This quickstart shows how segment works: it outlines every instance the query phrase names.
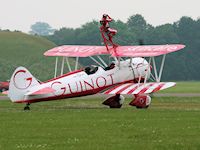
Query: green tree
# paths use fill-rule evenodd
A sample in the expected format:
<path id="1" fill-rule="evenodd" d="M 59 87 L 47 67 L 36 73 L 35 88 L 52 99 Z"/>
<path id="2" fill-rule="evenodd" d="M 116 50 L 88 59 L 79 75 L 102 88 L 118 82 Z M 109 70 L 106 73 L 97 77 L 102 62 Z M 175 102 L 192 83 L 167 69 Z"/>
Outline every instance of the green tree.
<path id="1" fill-rule="evenodd" d="M 138 14 L 130 16 L 127 22 L 128 30 L 132 35 L 130 35 L 132 38 L 132 43 L 129 43 L 133 45 L 138 44 L 138 41 L 141 40 L 141 39 L 146 41 L 146 36 L 149 30 L 151 30 L 153 28 L 150 24 L 149 25 L 146 21 L 143 16 L 142 16 Z"/>
<path id="2" fill-rule="evenodd" d="M 195 80 L 200 79 L 199 74 L 200 74 L 200 70 L 198 69 L 200 66 L 199 67 L 200 61 L 199 62 L 200 46 L 200 23 L 198 20 L 196 21 L 189 17 L 183 16 L 178 22 L 174 23 L 175 30 L 178 36 L 179 36 L 180 42 L 186 45 L 186 47 L 182 56 L 182 58 L 180 61 L 185 64 L 181 71 L 182 72 L 183 72 L 185 78 L 183 79 L 188 80 L 192 79 Z M 179 58 L 178 56 L 177 58 Z"/>
<path id="3" fill-rule="evenodd" d="M 179 38 L 175 31 L 175 30 L 172 24 L 163 24 L 165 25 L 161 25 L 151 29 L 147 34 L 148 36 L 147 43 L 150 44 L 166 44 L 179 43 Z"/>
<path id="4" fill-rule="evenodd" d="M 147 28 L 147 24 L 143 16 L 142 16 L 138 14 L 134 15 L 133 15 L 128 18 L 127 24 L 129 29 L 134 29 L 145 30 Z"/>
<path id="5" fill-rule="evenodd" d="M 63 45 L 65 44 L 72 45 L 76 44 L 76 39 L 75 30 L 72 28 L 61 28 L 60 30 L 56 30 L 53 35 L 48 36 L 47 38 L 52 41 L 58 45 Z"/>
<path id="6" fill-rule="evenodd" d="M 31 25 L 31 31 L 28 33 L 33 34 L 44 36 L 48 36 L 46 35 L 54 34 L 52 33 L 56 30 L 52 29 L 52 28 L 48 23 L 42 22 L 36 22 L 35 24 Z"/>
<path id="7" fill-rule="evenodd" d="M 99 28 L 98 29 L 99 23 L 97 21 L 93 20 L 92 22 L 89 22 L 83 25 L 82 27 L 75 30 L 76 36 L 76 40 L 77 44 L 88 45 L 100 45 L 101 43 L 101 37 L 100 33 Z"/>

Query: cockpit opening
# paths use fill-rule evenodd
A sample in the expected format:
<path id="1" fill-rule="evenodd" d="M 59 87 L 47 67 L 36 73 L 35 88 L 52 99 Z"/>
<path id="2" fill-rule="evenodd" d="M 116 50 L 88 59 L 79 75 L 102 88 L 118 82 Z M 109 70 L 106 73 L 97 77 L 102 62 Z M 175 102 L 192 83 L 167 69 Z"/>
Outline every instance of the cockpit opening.
<path id="1" fill-rule="evenodd" d="M 111 63 L 110 65 L 104 68 L 105 71 L 110 70 L 115 68 L 115 63 Z"/>
<path id="2" fill-rule="evenodd" d="M 98 68 L 97 66 L 89 66 L 85 67 L 84 71 L 89 75 L 93 74 L 97 72 Z"/>

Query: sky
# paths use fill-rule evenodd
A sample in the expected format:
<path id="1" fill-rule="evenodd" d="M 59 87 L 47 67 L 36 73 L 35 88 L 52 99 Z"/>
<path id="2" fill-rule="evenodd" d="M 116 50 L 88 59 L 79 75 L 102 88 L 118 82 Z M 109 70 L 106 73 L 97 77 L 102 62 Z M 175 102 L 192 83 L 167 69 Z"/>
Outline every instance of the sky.
<path id="1" fill-rule="evenodd" d="M 118 19 L 124 22 L 132 15 L 137 14 L 141 14 L 149 24 L 156 26 L 161 25 L 167 23 L 172 23 L 179 20 L 183 16 L 188 16 L 194 19 L 200 18 L 200 0 L 0 0 L 0 29 L 21 30 L 19 31 L 27 32 L 31 30 L 30 27 L 34 23 L 39 21 L 48 23 L 51 27 L 55 29 L 59 29 L 63 27 L 68 27 L 75 28 L 80 27 L 84 24 L 93 20 L 93 19 L 98 20 L 102 18 L 102 14 L 106 13 L 110 15 L 113 19 L 118 20 Z"/>

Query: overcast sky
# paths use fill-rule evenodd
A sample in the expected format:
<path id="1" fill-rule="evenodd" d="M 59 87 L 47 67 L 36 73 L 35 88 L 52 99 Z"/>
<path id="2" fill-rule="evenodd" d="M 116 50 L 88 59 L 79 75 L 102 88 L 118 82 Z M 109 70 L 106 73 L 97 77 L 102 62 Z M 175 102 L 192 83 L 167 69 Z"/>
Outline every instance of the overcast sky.
<path id="1" fill-rule="evenodd" d="M 79 27 L 87 22 L 92 21 L 93 19 L 100 20 L 102 13 L 107 13 L 116 20 L 119 19 L 126 22 L 129 16 L 136 14 L 141 14 L 145 19 L 149 23 L 155 26 L 167 23 L 171 23 L 177 21 L 183 16 L 188 16 L 197 19 L 200 15 L 200 0 L 0 0 L 0 28 L 3 29 L 18 30 L 26 32 L 30 31 L 30 26 L 38 21 L 46 22 L 54 28 L 58 29 L 62 27 L 72 27 L 74 28 Z"/>

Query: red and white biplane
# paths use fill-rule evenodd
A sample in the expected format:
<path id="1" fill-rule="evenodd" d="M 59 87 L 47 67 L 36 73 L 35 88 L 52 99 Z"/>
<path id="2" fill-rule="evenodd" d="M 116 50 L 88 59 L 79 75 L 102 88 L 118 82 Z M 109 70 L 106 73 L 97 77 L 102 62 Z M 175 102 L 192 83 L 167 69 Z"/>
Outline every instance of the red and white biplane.
<path id="1" fill-rule="evenodd" d="M 107 105 L 111 108 L 120 108 L 124 100 L 123 94 L 133 95 L 133 99 L 129 104 L 138 108 L 147 108 L 151 102 L 151 98 L 149 94 L 174 86 L 175 82 L 160 82 L 163 70 L 166 54 L 183 49 L 186 46 L 179 44 L 175 44 L 173 45 L 159 45 L 137 46 L 118 46 L 113 48 L 112 46 L 104 47 L 106 46 L 83 46 L 67 45 L 56 47 L 45 52 L 44 56 L 56 56 L 55 73 L 55 78 L 45 82 L 39 82 L 25 67 L 18 67 L 14 72 L 10 80 L 8 95 L 12 102 L 19 103 L 24 103 L 27 105 L 23 108 L 29 111 L 29 104 L 42 101 L 56 100 L 89 95 L 96 94 L 96 93 L 111 94 L 111 96 L 104 101 L 103 104 Z M 79 57 L 89 57 L 99 66 L 91 66 L 84 69 L 78 69 L 78 65 Z M 159 72 L 157 70 L 155 61 L 155 57 L 163 54 Z M 109 66 L 99 55 L 110 55 L 113 59 Z M 61 75 L 57 76 L 58 57 L 62 57 Z M 68 60 L 69 57 L 76 57 L 75 68 L 73 71 Z M 65 62 L 66 62 L 69 72 L 63 75 L 63 72 Z M 148 56 L 148 59 L 143 58 Z M 153 80 L 147 83 L 151 79 Z M 91 57 L 96 56 L 97 58 Z"/>

